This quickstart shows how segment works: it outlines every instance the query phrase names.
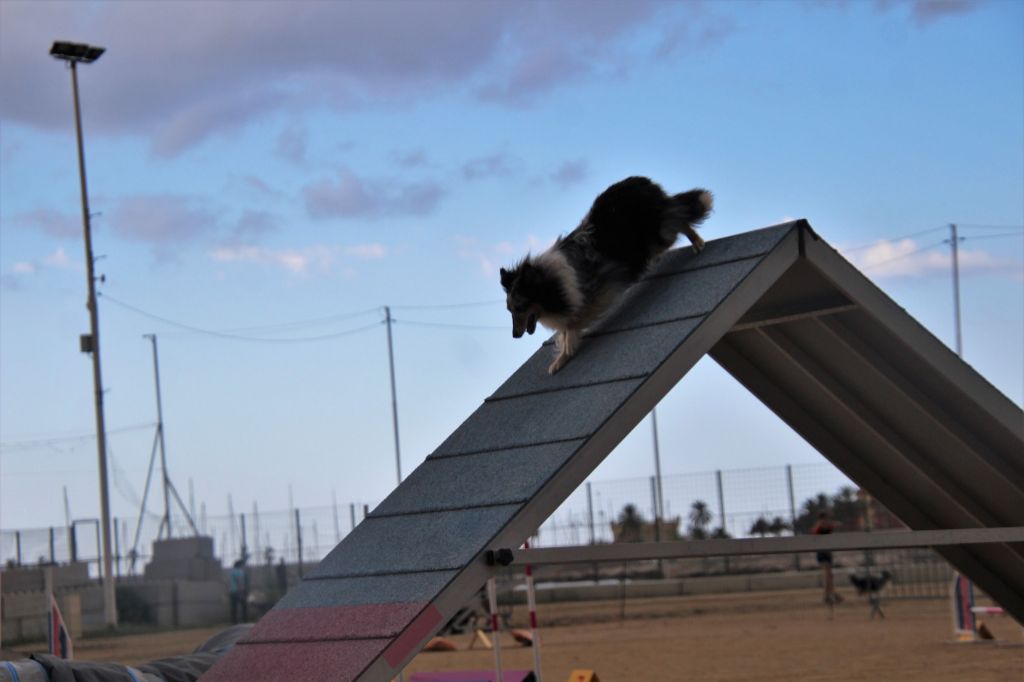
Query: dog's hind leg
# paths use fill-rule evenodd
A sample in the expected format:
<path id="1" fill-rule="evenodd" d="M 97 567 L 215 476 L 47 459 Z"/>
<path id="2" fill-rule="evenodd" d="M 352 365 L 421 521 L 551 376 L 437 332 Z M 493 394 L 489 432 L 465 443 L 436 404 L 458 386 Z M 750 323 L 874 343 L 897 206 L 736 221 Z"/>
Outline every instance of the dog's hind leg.
<path id="1" fill-rule="evenodd" d="M 688 224 L 684 224 L 682 231 L 688 238 L 692 245 L 694 252 L 698 253 L 703 250 L 705 243 L 703 239 L 692 226 Z"/>
<path id="2" fill-rule="evenodd" d="M 573 329 L 568 329 L 558 332 L 556 338 L 556 346 L 558 350 L 558 354 L 548 369 L 548 373 L 553 375 L 563 367 L 575 353 L 578 347 L 580 340 L 580 331 Z"/>

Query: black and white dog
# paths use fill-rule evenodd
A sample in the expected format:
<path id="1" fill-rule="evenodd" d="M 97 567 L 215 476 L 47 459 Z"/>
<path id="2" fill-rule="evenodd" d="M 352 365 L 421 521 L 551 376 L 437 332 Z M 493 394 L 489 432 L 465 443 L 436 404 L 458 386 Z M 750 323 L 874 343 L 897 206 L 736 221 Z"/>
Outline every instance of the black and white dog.
<path id="1" fill-rule="evenodd" d="M 613 185 L 599 195 L 578 227 L 538 256 L 528 255 L 510 270 L 500 269 L 501 284 L 507 294 L 507 308 L 511 312 L 514 338 L 534 333 L 538 322 L 557 332 L 556 342 L 558 353 L 548 371 L 553 374 L 563 367 L 577 350 L 582 332 L 606 311 L 626 289 L 639 279 L 655 259 L 672 246 L 681 232 L 688 237 L 695 251 L 700 251 L 705 244 L 694 228 L 709 215 L 713 205 L 711 193 L 701 188 L 670 196 L 657 184 L 644 177 L 631 177 Z"/>

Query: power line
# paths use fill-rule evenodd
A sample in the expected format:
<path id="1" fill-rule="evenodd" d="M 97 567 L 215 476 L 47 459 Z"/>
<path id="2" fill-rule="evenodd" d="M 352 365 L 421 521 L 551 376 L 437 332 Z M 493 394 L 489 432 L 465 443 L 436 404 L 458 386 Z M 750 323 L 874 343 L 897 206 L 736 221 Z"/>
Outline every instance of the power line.
<path id="1" fill-rule="evenodd" d="M 56 436 L 17 440 L 0 443 L 0 449 L 7 451 L 12 450 L 21 450 L 58 445 L 62 443 L 68 443 L 94 440 L 96 437 L 95 433 L 85 433 L 63 436 Z M 150 423 L 107 430 L 108 435 L 154 428 L 155 424 Z"/>
<path id="2" fill-rule="evenodd" d="M 982 235 L 967 237 L 960 237 L 964 241 L 971 240 L 969 241 L 998 238 L 1015 237 L 1017 238 L 1024 237 L 1024 232 L 1002 232 L 1004 233 Z"/>
<path id="3" fill-rule="evenodd" d="M 972 224 L 956 223 L 958 228 L 979 229 L 996 229 L 1019 230 L 1024 231 L 1024 225 L 1002 224 Z"/>
<path id="4" fill-rule="evenodd" d="M 507 326 L 487 325 L 477 325 L 453 323 L 446 323 L 411 320 L 392 318 L 393 323 L 414 326 L 434 328 L 470 330 L 487 330 L 491 331 L 498 330 L 506 330 Z"/>
<path id="5" fill-rule="evenodd" d="M 379 311 L 379 307 L 375 307 L 353 312 L 337 314 L 297 321 L 248 327 L 231 328 L 223 331 L 232 333 L 243 332 L 278 331 L 303 327 L 318 326 L 335 322 L 339 322 L 363 316 Z"/>
<path id="6" fill-rule="evenodd" d="M 935 227 L 901 236 L 896 237 L 876 239 L 875 241 L 855 247 L 847 249 L 842 249 L 842 253 L 850 253 L 870 248 L 884 242 L 896 242 L 934 232 L 947 229 L 946 227 Z"/>
<path id="7" fill-rule="evenodd" d="M 897 256 L 873 263 L 861 265 L 861 269 L 871 269 L 886 264 L 906 258 L 947 243 L 947 240 L 942 240 Z"/>
<path id="8" fill-rule="evenodd" d="M 345 337 L 379 326 L 382 322 L 378 321 L 362 326 L 333 333 L 312 336 L 276 338 L 268 337 L 250 336 L 203 328 L 179 322 L 160 316 L 114 298 L 106 294 L 102 294 L 104 299 L 135 313 L 194 333 L 228 339 L 252 342 L 275 343 L 296 343 L 320 341 Z M 345 316 L 350 318 L 376 311 L 378 307 L 369 310 L 348 314 Z"/>
<path id="9" fill-rule="evenodd" d="M 394 310 L 428 310 L 451 309 L 489 306 L 503 304 L 505 300 L 497 299 L 492 300 L 472 302 L 425 305 L 407 305 L 389 306 Z"/>
<path id="10" fill-rule="evenodd" d="M 338 338 L 361 332 L 380 325 L 382 321 L 334 333 L 302 337 L 265 337 L 234 333 L 240 331 L 272 331 L 350 319 L 381 311 L 381 306 L 358 311 L 308 319 L 304 321 L 247 327 L 230 330 L 214 330 L 184 323 L 151 312 L 102 293 L 103 298 L 118 306 L 142 316 L 197 334 L 208 335 L 226 339 L 258 342 L 287 343 L 317 341 Z M 456 309 L 499 305 L 504 301 L 493 300 L 423 305 L 408 305 L 392 306 L 392 309 L 411 310 L 433 310 Z M 491 330 L 504 329 L 504 326 L 471 325 L 465 324 L 431 322 L 411 320 L 401 320 L 403 323 L 414 326 L 461 329 Z"/>

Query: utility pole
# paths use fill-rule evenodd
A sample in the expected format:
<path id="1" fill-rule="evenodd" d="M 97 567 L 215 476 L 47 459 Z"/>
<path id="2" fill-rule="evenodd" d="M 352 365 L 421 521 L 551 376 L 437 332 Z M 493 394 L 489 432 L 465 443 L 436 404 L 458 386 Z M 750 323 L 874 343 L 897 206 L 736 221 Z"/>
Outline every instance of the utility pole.
<path id="1" fill-rule="evenodd" d="M 59 41 L 53 43 L 49 54 L 69 63 L 72 85 L 80 185 L 88 294 L 87 306 L 90 319 L 90 334 L 80 337 L 80 345 L 82 352 L 90 353 L 92 358 L 101 510 L 102 560 L 102 577 L 104 600 L 104 621 L 109 628 L 117 628 L 116 592 L 113 571 L 113 560 L 111 546 L 111 525 L 102 378 L 101 370 L 98 314 L 95 287 L 95 259 L 92 246 L 91 231 L 77 74 L 77 62 L 91 63 L 102 55 L 106 48 Z"/>
<path id="2" fill-rule="evenodd" d="M 960 238 L 958 238 L 957 227 L 955 224 L 950 224 L 951 236 L 950 241 L 952 252 L 953 284 L 956 350 L 958 356 L 962 357 L 962 342 L 960 297 L 958 245 Z"/>
<path id="3" fill-rule="evenodd" d="M 392 404 L 393 425 L 395 448 L 397 485 L 400 485 L 402 480 L 399 435 L 395 378 L 391 324 L 392 320 L 389 306 L 384 306 L 387 331 L 388 350 Z M 405 682 L 404 671 L 399 671 L 398 682 Z M 496 631 L 495 636 L 495 646 L 498 646 Z M 499 681 L 500 679 L 500 665 L 499 667 Z"/>
<path id="4" fill-rule="evenodd" d="M 155 384 L 157 412 L 157 435 L 160 447 L 164 504 L 164 514 L 158 534 L 158 538 L 163 538 L 163 530 L 166 525 L 167 537 L 171 538 L 173 534 L 170 515 L 169 482 L 167 467 L 164 434 L 162 412 L 162 406 L 159 367 L 157 345 L 157 339 L 155 334 L 146 334 L 143 338 L 148 338 L 152 344 L 152 348 Z"/>
<path id="5" fill-rule="evenodd" d="M 392 331 L 391 326 L 392 320 L 389 306 L 384 306 L 385 318 L 387 330 L 388 353 L 390 374 L 390 380 L 392 404 L 393 426 L 395 447 L 397 482 L 401 484 L 402 479 L 397 404 L 393 352 Z"/>

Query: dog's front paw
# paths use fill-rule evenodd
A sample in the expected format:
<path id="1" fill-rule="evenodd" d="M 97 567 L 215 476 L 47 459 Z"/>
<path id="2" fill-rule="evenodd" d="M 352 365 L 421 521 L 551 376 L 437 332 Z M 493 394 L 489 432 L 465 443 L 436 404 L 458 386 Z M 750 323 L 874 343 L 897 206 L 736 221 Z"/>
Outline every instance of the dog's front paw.
<path id="1" fill-rule="evenodd" d="M 704 249 L 705 245 L 705 241 L 700 236 L 696 236 L 692 241 L 692 246 L 694 253 L 700 253 Z"/>

